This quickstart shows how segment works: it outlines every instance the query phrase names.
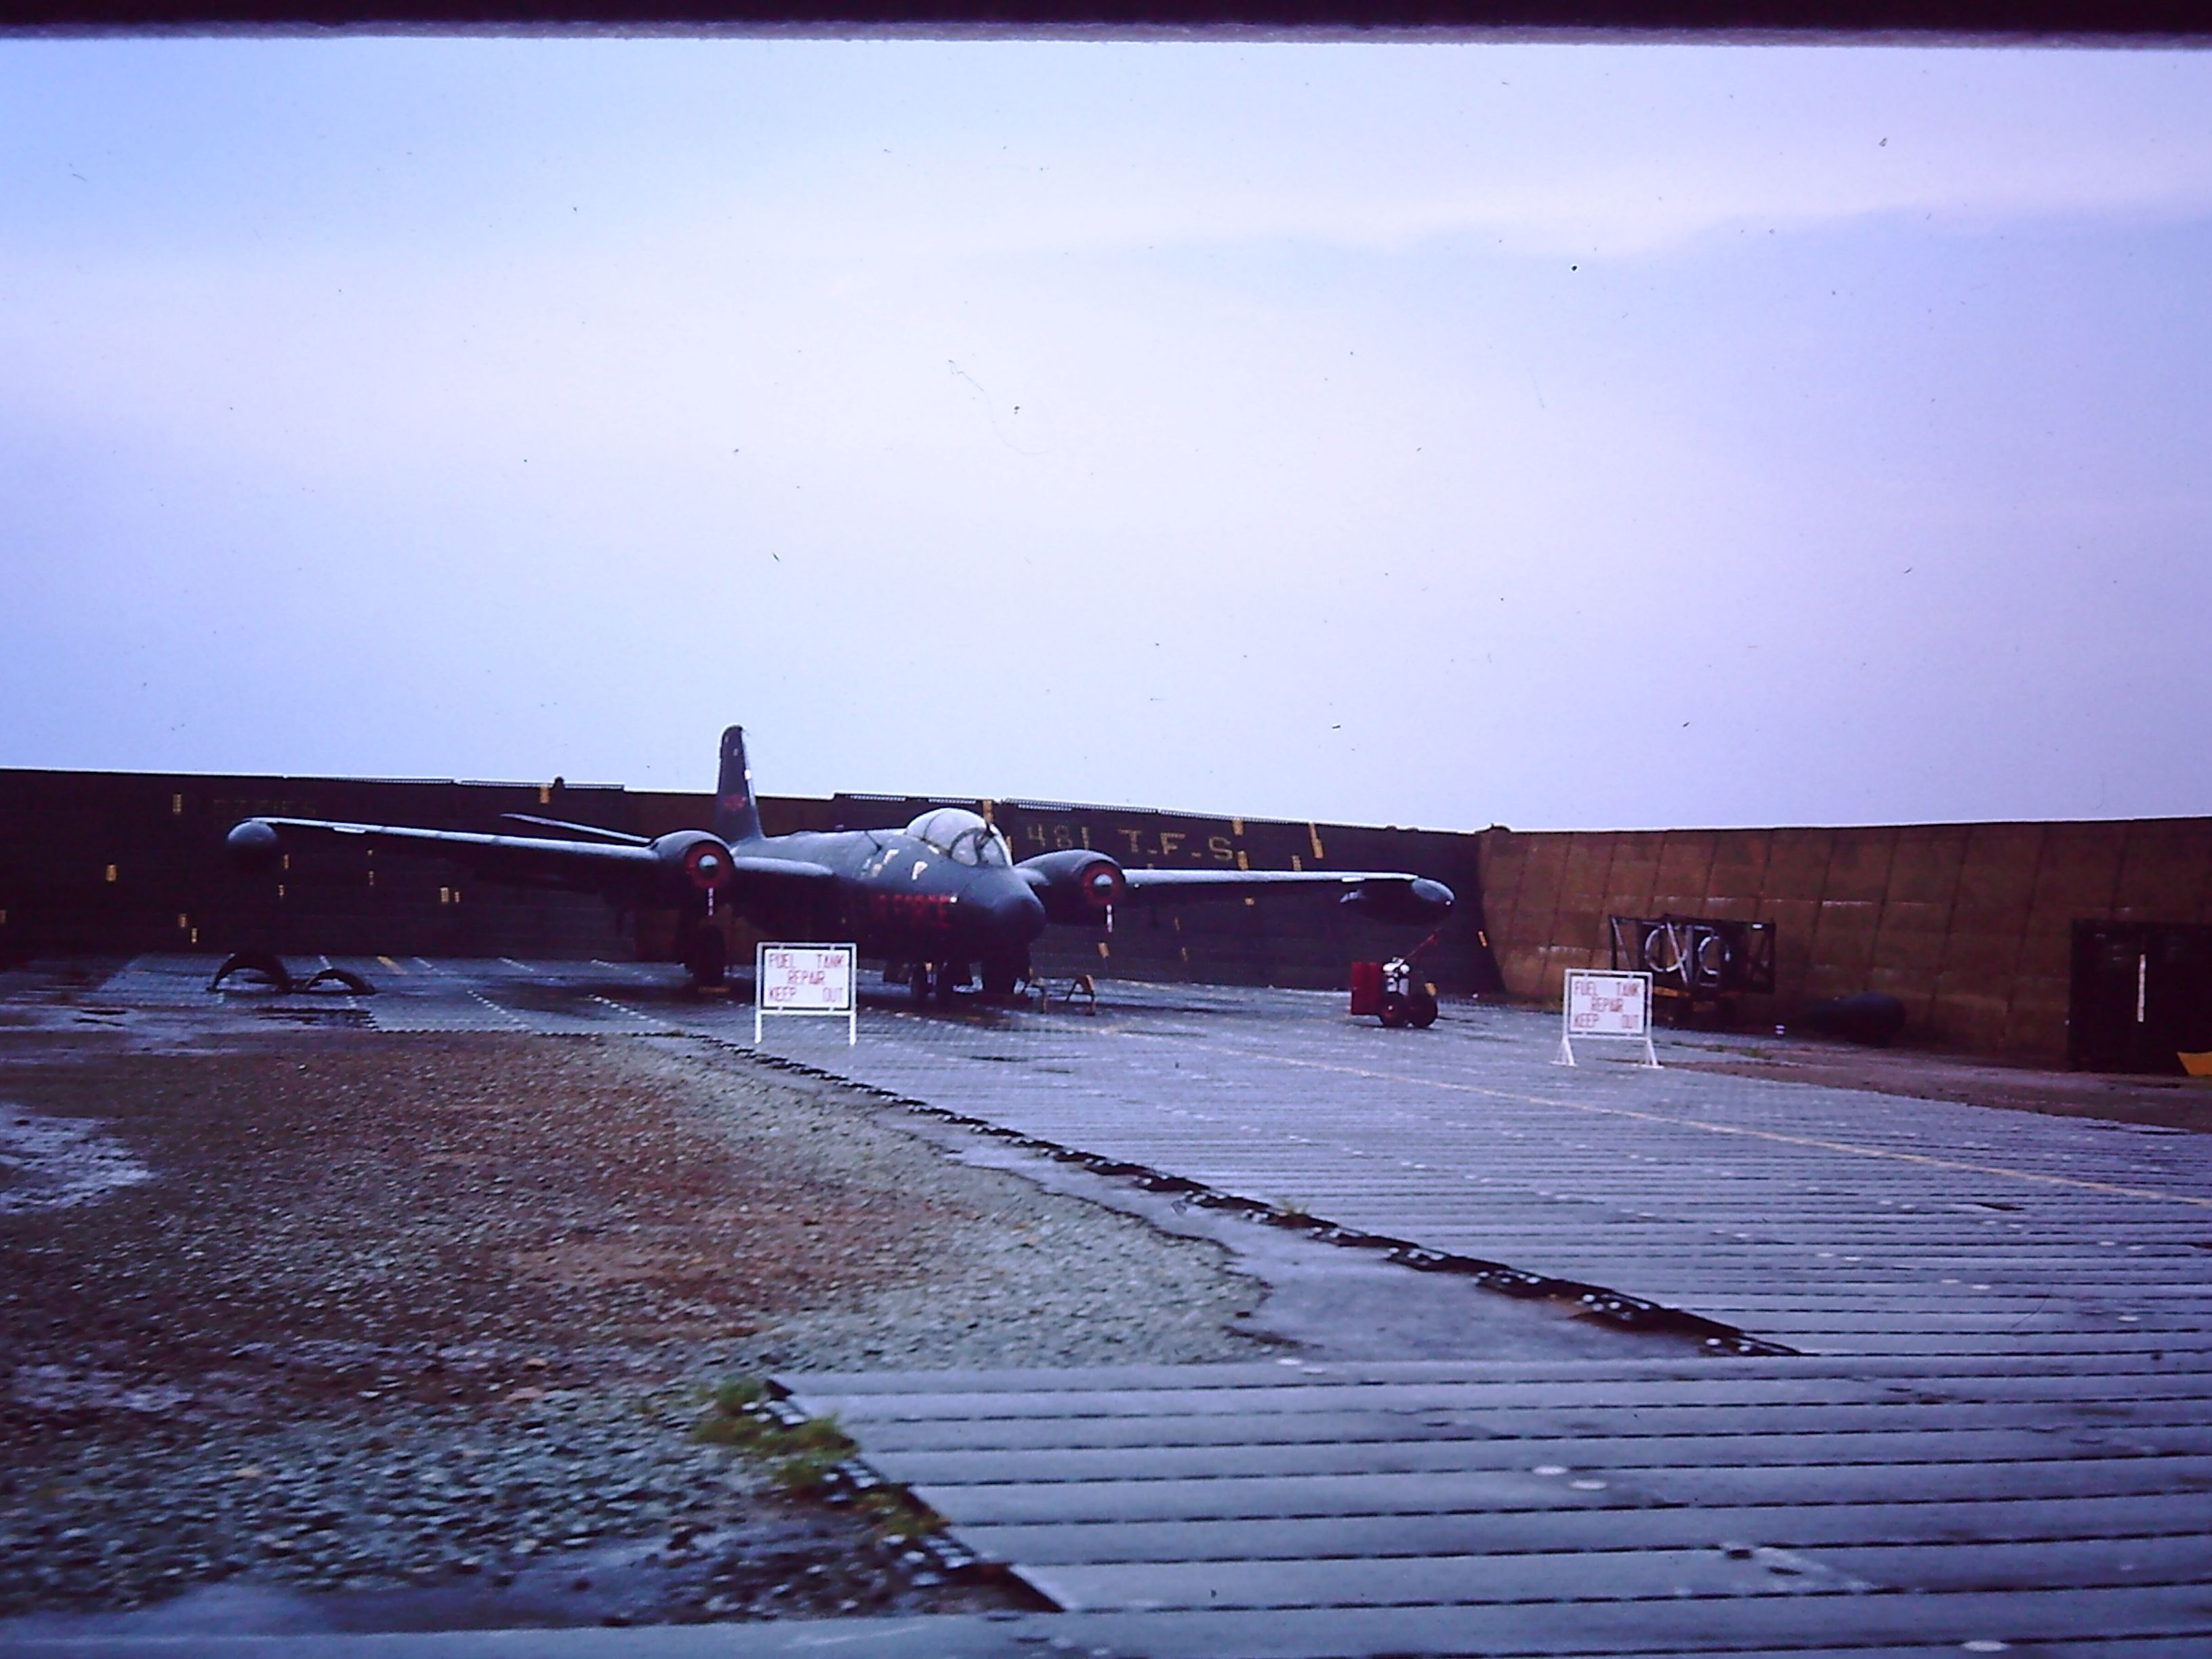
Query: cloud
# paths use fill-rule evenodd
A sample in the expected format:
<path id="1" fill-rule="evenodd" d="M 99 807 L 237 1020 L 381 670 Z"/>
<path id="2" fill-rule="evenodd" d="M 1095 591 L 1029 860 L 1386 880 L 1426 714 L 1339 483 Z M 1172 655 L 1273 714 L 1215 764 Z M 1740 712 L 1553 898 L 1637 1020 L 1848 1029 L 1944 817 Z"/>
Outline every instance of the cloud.
<path id="1" fill-rule="evenodd" d="M 975 120 L 893 136 L 860 117 L 855 132 L 824 129 L 782 178 L 753 180 L 755 211 L 726 216 L 729 243 L 763 256 L 988 258 L 1297 243 L 1400 253 L 1448 239 L 1514 252 L 1626 258 L 1650 255 L 1735 228 L 1786 230 L 1896 214 L 1972 232 L 2007 221 L 2104 216 L 2137 222 L 2195 218 L 2212 210 L 2212 64 L 2198 54 L 1739 48 L 1277 46 L 1240 54 L 1199 46 L 1162 85 L 1140 78 L 1147 48 L 1081 54 L 1051 107 L 1016 101 Z M 957 55 L 921 61 L 981 98 L 975 63 Z M 1201 66 L 1218 72 L 1192 96 Z"/>
<path id="2" fill-rule="evenodd" d="M 1632 258 L 1741 228 L 1783 230 L 1895 214 L 1972 231 L 2008 220 L 2082 216 L 2170 221 L 2212 212 L 2212 59 L 2196 52 L 1732 47 L 703 41 L 14 42 L 0 45 L 0 133 L 15 160 L 0 191 L 14 245 L 127 253 L 200 247 L 251 259 L 294 248 L 560 260 L 590 248 L 677 239 L 751 261 L 989 260 L 1294 244 L 1399 253 L 1451 240 L 1522 253 Z"/>
<path id="3" fill-rule="evenodd" d="M 38 86 L 0 42 L 0 133 L 27 160 L 0 181 L 0 479 L 29 597 L 1 623 L 19 761 L 618 776 L 693 787 L 724 719 L 755 725 L 782 788 L 972 788 L 1438 822 L 1587 823 L 2063 810 L 2087 760 L 2121 753 L 2139 688 L 2050 667 L 2124 657 L 2185 702 L 2206 678 L 2184 633 L 2207 507 L 2182 481 L 2202 442 L 2203 233 L 2156 228 L 2206 215 L 2212 59 L 2195 55 L 1544 48 L 1177 48 L 477 41 L 49 47 Z M 2146 749 L 2111 802 L 2172 808 L 2192 785 Z M 2048 684 L 2087 687 L 2060 751 L 2044 744 Z M 374 721 L 345 693 L 374 673 Z"/>

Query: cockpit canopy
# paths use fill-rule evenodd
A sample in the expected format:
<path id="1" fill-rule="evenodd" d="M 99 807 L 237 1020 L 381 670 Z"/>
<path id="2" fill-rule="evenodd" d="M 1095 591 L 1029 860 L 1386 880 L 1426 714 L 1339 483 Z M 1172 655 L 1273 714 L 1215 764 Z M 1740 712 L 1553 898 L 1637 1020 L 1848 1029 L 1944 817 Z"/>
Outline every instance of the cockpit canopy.
<path id="1" fill-rule="evenodd" d="M 974 866 L 1004 868 L 1012 866 L 1011 851 L 1002 834 L 977 813 L 961 807 L 939 807 L 915 818 L 907 827 L 905 833 L 921 841 L 956 863 Z"/>

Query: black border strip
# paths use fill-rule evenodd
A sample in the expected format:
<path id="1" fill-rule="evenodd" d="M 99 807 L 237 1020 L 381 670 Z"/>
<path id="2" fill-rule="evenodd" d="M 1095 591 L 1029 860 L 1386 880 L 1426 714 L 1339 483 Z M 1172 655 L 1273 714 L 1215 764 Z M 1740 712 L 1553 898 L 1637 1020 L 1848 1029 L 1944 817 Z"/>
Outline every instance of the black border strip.
<path id="1" fill-rule="evenodd" d="M 2212 0 L 0 0 L 0 31 L 41 33 L 670 33 L 696 35 L 737 34 L 1195 38 L 1285 38 L 1571 39 L 1717 44 L 1818 39 L 1865 44 L 2212 44 Z"/>

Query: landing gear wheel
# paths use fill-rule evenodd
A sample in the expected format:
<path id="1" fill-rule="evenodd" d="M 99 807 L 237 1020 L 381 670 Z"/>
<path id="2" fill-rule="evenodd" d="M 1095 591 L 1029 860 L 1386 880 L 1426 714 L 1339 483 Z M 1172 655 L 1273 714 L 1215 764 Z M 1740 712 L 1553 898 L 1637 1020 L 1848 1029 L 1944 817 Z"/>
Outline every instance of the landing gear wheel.
<path id="1" fill-rule="evenodd" d="M 724 983 L 726 966 L 725 941 L 719 928 L 706 925 L 695 931 L 687 951 L 685 963 L 696 988 L 703 988 L 720 987 Z"/>
<path id="2" fill-rule="evenodd" d="M 981 963 L 981 986 L 986 995 L 994 999 L 1010 999 L 1024 971 L 1023 963 L 1012 958 L 988 958 Z"/>
<path id="3" fill-rule="evenodd" d="M 1407 998 L 1397 992 L 1388 992 L 1382 998 L 1379 1012 L 1381 1023 L 1385 1028 L 1400 1029 L 1408 1024 L 1409 1008 Z"/>
<path id="4" fill-rule="evenodd" d="M 1414 1029 L 1426 1029 L 1433 1025 L 1438 1016 L 1439 1010 L 1437 997 L 1425 987 L 1421 987 L 1411 993 L 1407 1000 L 1406 1016 L 1407 1023 Z"/>

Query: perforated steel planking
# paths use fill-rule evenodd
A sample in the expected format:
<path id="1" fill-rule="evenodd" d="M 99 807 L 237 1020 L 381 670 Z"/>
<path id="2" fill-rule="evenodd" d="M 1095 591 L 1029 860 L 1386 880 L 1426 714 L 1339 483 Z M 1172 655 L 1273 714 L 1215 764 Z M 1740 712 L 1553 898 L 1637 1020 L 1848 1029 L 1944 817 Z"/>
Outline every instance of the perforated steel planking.
<path id="1" fill-rule="evenodd" d="M 2211 1173 L 2197 1136 L 1700 1073 L 1686 1066 L 1549 1068 L 1549 1018 L 1458 1007 L 1425 1035 L 1348 1024 L 1334 999 L 1293 993 L 1110 986 L 1098 1018 L 913 1012 L 888 999 L 864 1006 L 861 1048 L 783 1040 L 776 1062 L 990 1126 L 1107 1170 L 1264 1212 L 1291 1205 L 1347 1231 L 1407 1242 L 1406 1260 L 1458 1255 L 1681 1309 L 1802 1353 L 1661 1361 L 1232 1366 L 785 1378 L 799 1407 L 837 1413 L 879 1478 L 907 1483 L 948 1518 L 958 1545 L 1012 1567 L 1074 1614 L 1061 1639 L 1095 1650 L 1224 1656 L 1419 1652 L 2002 1651 L 2002 1645 L 2164 1659 L 2212 1643 L 2205 1517 L 2212 1510 Z M 627 964 L 437 962 L 380 974 L 373 1015 L 380 1028 L 688 1035 L 742 1048 L 741 1008 L 670 994 L 663 971 Z M 176 1006 L 191 959 L 147 959 L 102 988 L 103 1001 Z"/>

